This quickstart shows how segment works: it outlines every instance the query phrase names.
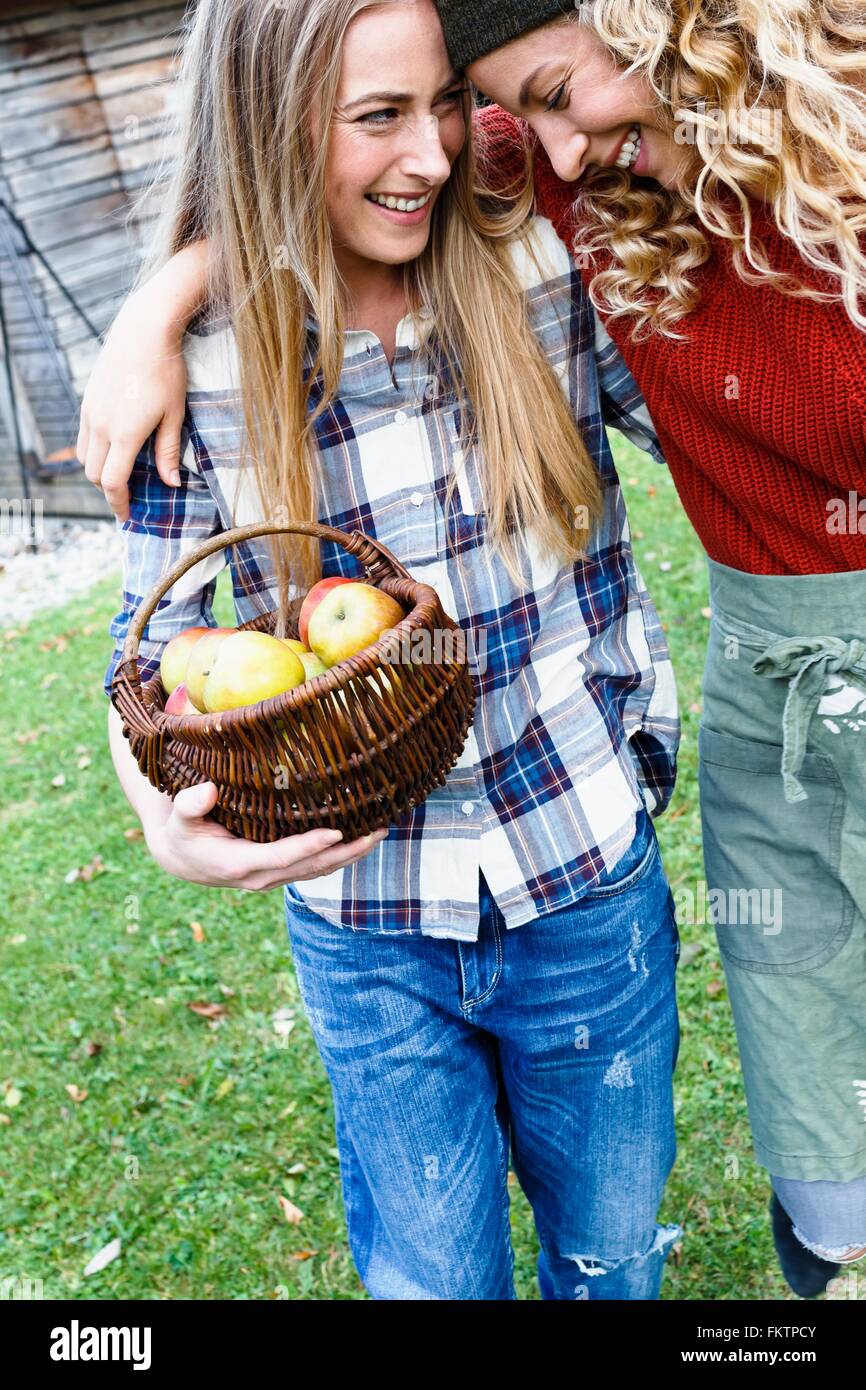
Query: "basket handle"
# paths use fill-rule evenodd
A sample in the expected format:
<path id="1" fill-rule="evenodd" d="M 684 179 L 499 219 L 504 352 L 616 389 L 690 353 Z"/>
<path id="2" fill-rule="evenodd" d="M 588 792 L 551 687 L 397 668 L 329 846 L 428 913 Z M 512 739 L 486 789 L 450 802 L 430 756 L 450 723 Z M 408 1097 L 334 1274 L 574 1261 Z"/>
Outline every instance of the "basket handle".
<path id="1" fill-rule="evenodd" d="M 255 523 L 224 532 L 203 542 L 174 566 L 139 607 L 131 621 L 123 649 L 123 661 L 137 660 L 142 632 L 160 601 L 182 575 L 203 559 L 219 550 L 264 535 L 278 533 L 292 533 L 312 536 L 339 544 L 360 561 L 371 578 L 395 577 L 412 580 L 411 574 L 384 544 L 356 530 L 350 533 L 318 523 L 293 522 L 284 524 Z"/>

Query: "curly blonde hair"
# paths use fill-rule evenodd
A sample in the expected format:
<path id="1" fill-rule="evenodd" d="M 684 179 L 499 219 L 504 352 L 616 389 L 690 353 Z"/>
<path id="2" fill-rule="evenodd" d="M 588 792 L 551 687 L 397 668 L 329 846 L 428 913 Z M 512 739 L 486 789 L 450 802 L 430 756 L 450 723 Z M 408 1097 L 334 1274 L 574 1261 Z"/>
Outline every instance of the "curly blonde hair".
<path id="1" fill-rule="evenodd" d="M 586 175 L 576 205 L 580 230 L 574 251 L 592 258 L 598 250 L 612 251 L 615 264 L 595 275 L 590 291 L 595 305 L 611 317 L 635 316 L 634 341 L 658 332 L 673 338 L 685 337 L 672 326 L 697 306 L 702 295 L 691 274 L 710 258 L 708 231 L 730 243 L 735 270 L 746 283 L 771 283 L 782 292 L 823 302 L 842 302 L 854 325 L 866 330 L 866 241 L 866 0 L 593 0 L 559 22 L 586 24 L 604 44 L 619 67 L 645 78 L 659 102 L 659 122 L 677 142 L 694 146 L 695 163 L 670 189 L 613 168 L 593 170 Z M 753 229 L 754 203 L 763 201 L 781 233 L 795 244 L 805 262 L 819 272 L 810 285 L 774 269 Z"/>

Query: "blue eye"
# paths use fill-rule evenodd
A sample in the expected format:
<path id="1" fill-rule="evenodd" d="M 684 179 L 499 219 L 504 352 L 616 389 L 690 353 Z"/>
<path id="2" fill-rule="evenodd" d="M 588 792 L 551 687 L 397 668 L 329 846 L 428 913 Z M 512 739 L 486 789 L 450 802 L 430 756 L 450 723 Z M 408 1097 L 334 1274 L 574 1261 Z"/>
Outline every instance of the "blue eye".
<path id="1" fill-rule="evenodd" d="M 379 111 L 368 113 L 358 119 L 362 123 L 367 123 L 373 125 L 384 125 L 400 113 L 394 108 L 387 108 Z"/>

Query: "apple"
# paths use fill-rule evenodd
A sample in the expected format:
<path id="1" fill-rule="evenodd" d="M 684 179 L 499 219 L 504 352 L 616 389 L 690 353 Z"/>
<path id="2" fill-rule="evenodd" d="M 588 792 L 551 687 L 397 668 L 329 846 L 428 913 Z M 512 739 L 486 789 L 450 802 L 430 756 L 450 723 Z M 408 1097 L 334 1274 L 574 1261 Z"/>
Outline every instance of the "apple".
<path id="1" fill-rule="evenodd" d="M 203 713 L 192 702 L 189 697 L 186 685 L 182 682 L 174 688 L 165 705 L 165 713 L 172 715 L 194 715 Z"/>
<path id="2" fill-rule="evenodd" d="M 300 659 L 304 667 L 306 680 L 310 680 L 315 676 L 325 673 L 328 669 L 318 656 L 311 651 L 306 651 L 299 654 Z"/>
<path id="3" fill-rule="evenodd" d="M 212 631 L 210 627 L 191 627 L 178 634 L 169 641 L 163 651 L 160 663 L 160 673 L 162 685 L 169 696 L 185 678 L 187 664 L 192 648 L 202 636 Z"/>
<path id="4" fill-rule="evenodd" d="M 335 587 L 355 582 L 348 578 L 336 576 L 318 581 L 308 592 L 301 607 L 298 620 L 299 634 L 302 643 L 309 645 L 308 626 L 311 615 L 319 603 L 329 591 Z"/>
<path id="5" fill-rule="evenodd" d="M 290 650 L 283 641 L 257 631 L 237 631 L 225 638 L 219 645 L 204 684 L 204 707 L 209 712 L 218 712 L 255 704 L 294 688 L 306 679 L 304 667 L 298 654 Z"/>
<path id="6" fill-rule="evenodd" d="M 204 701 L 204 686 L 220 646 L 229 635 L 238 633 L 238 628 L 206 628 L 206 634 L 198 639 L 193 646 L 189 656 L 184 679 L 190 699 L 199 710 L 204 711 L 206 707 Z"/>
<path id="7" fill-rule="evenodd" d="M 329 668 L 371 645 L 385 632 L 392 628 L 406 616 L 400 604 L 381 590 L 366 583 L 354 581 L 326 593 L 316 606 L 308 625 L 308 644 L 315 653 Z"/>
<path id="8" fill-rule="evenodd" d="M 283 642 L 292 650 L 300 655 L 309 652 L 309 648 L 304 642 L 297 639 L 281 638 L 279 640 Z"/>

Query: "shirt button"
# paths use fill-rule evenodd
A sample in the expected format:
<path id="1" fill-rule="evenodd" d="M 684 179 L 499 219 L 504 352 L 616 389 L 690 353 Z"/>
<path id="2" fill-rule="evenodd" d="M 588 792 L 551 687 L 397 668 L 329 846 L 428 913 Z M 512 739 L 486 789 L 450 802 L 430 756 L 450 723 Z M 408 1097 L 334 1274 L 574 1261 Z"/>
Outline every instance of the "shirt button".
<path id="1" fill-rule="evenodd" d="M 394 423 L 398 425 L 403 425 L 407 423 L 409 419 L 407 413 L 401 410 L 394 415 Z"/>
<path id="2" fill-rule="evenodd" d="M 421 506 L 424 500 L 424 498 L 422 494 L 416 491 L 411 494 L 410 501 L 417 507 Z"/>
<path id="3" fill-rule="evenodd" d="M 475 804 L 470 801 L 463 801 L 461 808 L 463 814 L 469 816 L 473 814 L 475 809 Z"/>

